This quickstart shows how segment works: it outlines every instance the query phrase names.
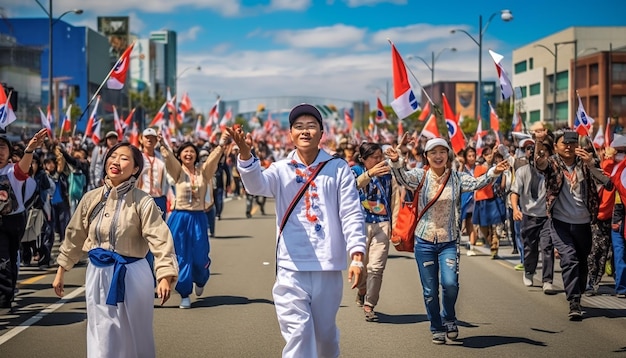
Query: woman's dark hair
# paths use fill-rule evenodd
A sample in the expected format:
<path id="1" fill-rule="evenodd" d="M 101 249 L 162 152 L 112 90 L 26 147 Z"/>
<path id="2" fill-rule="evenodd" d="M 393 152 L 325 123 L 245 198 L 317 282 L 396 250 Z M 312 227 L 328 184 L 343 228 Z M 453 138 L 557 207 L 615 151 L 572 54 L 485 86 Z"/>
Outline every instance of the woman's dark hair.
<path id="1" fill-rule="evenodd" d="M 467 157 L 469 152 L 473 152 L 475 156 L 475 158 L 477 153 L 475 148 L 470 146 L 466 148 L 463 153 L 463 157 L 467 162 Z"/>
<path id="2" fill-rule="evenodd" d="M 107 169 L 106 163 L 110 157 L 118 148 L 123 147 L 130 147 L 134 163 L 134 167 L 137 168 L 138 166 L 138 171 L 132 175 L 135 179 L 139 177 L 143 169 L 144 163 L 143 155 L 139 149 L 127 142 L 119 142 L 107 151 L 104 160 L 103 177 L 106 177 L 106 167 Z"/>
<path id="3" fill-rule="evenodd" d="M 379 143 L 368 142 L 364 142 L 359 146 L 358 150 L 359 154 L 358 158 L 360 162 L 364 161 L 374 154 L 379 150 L 383 151 L 382 150 L 382 148 Z"/>
<path id="4" fill-rule="evenodd" d="M 178 161 L 182 163 L 180 156 L 183 150 L 189 147 L 193 148 L 194 152 L 195 152 L 196 156 L 194 163 L 196 165 L 199 161 L 199 151 L 197 147 L 191 142 L 188 141 L 181 144 L 176 153 L 176 157 Z"/>

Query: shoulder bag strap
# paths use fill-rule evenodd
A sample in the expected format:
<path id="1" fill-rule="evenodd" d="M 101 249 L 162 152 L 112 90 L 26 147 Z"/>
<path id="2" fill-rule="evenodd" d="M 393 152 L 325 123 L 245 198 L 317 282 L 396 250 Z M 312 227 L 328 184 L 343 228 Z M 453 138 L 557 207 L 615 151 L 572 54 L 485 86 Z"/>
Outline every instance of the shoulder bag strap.
<path id="1" fill-rule="evenodd" d="M 452 170 L 449 170 L 447 174 L 444 182 L 440 187 L 438 191 L 433 199 L 427 203 L 423 210 L 418 214 L 417 222 L 419 222 L 425 213 L 438 199 L 442 193 L 442 192 L 447 184 L 449 178 L 451 174 Z M 415 196 L 419 195 L 419 193 Z"/>
<path id="2" fill-rule="evenodd" d="M 294 198 L 289 205 L 285 214 L 281 222 L 279 230 L 279 237 L 280 237 L 289 217 L 295 208 L 296 205 L 300 200 L 308 188 L 310 184 L 315 178 L 326 164 L 330 160 L 319 163 L 317 167 L 305 183 L 300 189 Z"/>

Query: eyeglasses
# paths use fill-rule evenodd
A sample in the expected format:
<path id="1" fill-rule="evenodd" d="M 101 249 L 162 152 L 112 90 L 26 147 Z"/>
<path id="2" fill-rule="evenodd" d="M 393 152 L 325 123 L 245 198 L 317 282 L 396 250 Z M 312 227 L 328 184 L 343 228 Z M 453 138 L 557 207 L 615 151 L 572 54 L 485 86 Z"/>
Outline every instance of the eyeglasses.
<path id="1" fill-rule="evenodd" d="M 531 150 L 535 149 L 534 148 L 534 146 L 529 146 L 525 147 L 525 149 L 526 151 Z"/>

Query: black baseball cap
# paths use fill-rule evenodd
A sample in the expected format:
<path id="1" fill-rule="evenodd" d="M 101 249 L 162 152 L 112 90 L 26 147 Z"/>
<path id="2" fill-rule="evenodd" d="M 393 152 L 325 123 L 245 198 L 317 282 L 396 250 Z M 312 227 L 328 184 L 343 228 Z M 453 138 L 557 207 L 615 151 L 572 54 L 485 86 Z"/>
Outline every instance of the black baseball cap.
<path id="1" fill-rule="evenodd" d="M 291 111 L 289 115 L 289 120 L 290 128 L 293 124 L 300 116 L 305 115 L 310 115 L 314 117 L 318 122 L 323 131 L 322 116 L 318 109 L 314 106 L 306 103 L 302 103 L 294 107 Z"/>
<path id="2" fill-rule="evenodd" d="M 562 143 L 566 144 L 573 143 L 578 143 L 578 133 L 574 131 L 564 131 L 562 142 Z"/>

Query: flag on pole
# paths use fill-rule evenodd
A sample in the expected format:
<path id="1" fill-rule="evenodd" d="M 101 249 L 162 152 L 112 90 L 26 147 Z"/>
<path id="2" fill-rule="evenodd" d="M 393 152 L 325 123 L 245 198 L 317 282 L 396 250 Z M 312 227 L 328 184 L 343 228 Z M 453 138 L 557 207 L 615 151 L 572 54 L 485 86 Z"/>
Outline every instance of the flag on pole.
<path id="1" fill-rule="evenodd" d="M 72 104 L 70 104 L 67 108 L 61 127 L 61 135 L 66 132 L 72 131 L 71 130 L 71 114 Z"/>
<path id="2" fill-rule="evenodd" d="M 399 119 L 403 119 L 420 109 L 420 106 L 417 98 L 414 93 L 407 75 L 406 66 L 401 56 L 396 49 L 394 44 L 391 42 L 394 95 L 394 101 L 390 102 Z"/>
<path id="3" fill-rule="evenodd" d="M 124 130 L 125 130 L 131 126 L 132 119 L 136 109 L 134 107 L 128 115 L 126 119 L 122 122 L 122 126 Z"/>
<path id="4" fill-rule="evenodd" d="M 574 127 L 577 133 L 582 136 L 590 136 L 590 131 L 594 121 L 591 117 L 588 116 L 583 106 L 580 96 L 577 94 L 579 105 L 577 110 L 576 117 L 574 124 Z"/>
<path id="5" fill-rule="evenodd" d="M 482 129 L 482 120 L 479 119 L 477 122 L 477 127 L 476 132 L 474 137 L 476 148 L 475 147 L 477 156 L 479 156 L 482 154 L 483 146 L 483 142 L 482 137 L 484 133 Z"/>
<path id="6" fill-rule="evenodd" d="M 490 126 L 494 133 L 496 137 L 495 140 L 496 140 L 495 145 L 497 146 L 501 144 L 500 137 L 499 124 L 500 120 L 495 110 L 492 106 L 491 102 L 488 102 L 490 110 Z"/>
<path id="7" fill-rule="evenodd" d="M 139 132 L 137 122 L 133 122 L 132 127 L 130 134 L 129 141 L 131 144 L 132 145 L 138 148 L 140 147 L 139 138 Z"/>
<path id="8" fill-rule="evenodd" d="M 166 105 L 167 107 L 168 101 L 167 101 L 165 102 L 164 102 L 155 116 L 148 126 L 149 127 L 160 126 L 161 122 L 163 122 L 164 112 Z"/>
<path id="9" fill-rule="evenodd" d="M 205 128 L 205 130 L 207 126 L 213 127 L 214 124 L 218 124 L 219 120 L 219 108 L 220 98 L 218 97 L 215 104 L 213 106 L 210 110 Z"/>
<path id="10" fill-rule="evenodd" d="M 502 62 L 503 56 L 491 50 L 489 50 L 490 55 L 494 61 L 499 79 L 501 89 L 502 99 L 507 99 L 513 95 L 513 89 L 512 84 L 506 72 L 503 67 Z"/>
<path id="11" fill-rule="evenodd" d="M 220 122 L 220 129 L 223 131 L 228 124 L 232 119 L 232 112 L 231 108 L 228 108 L 226 112 L 222 118 Z"/>
<path id="12" fill-rule="evenodd" d="M 43 127 L 47 129 L 48 135 L 51 139 L 52 137 L 52 131 L 50 119 L 49 117 L 50 115 L 49 105 L 47 115 L 45 114 L 44 113 L 40 107 L 38 107 L 40 114 L 40 118 L 42 126 Z"/>
<path id="13" fill-rule="evenodd" d="M 593 143 L 599 147 L 601 147 L 605 145 L 606 143 L 606 139 L 604 130 L 603 125 L 599 125 L 598 130 L 593 140 Z"/>
<path id="14" fill-rule="evenodd" d="M 377 97 L 377 106 L 376 119 L 376 123 L 385 123 L 387 120 L 387 115 L 383 105 L 380 99 L 380 98 Z"/>
<path id="15" fill-rule="evenodd" d="M 124 129 L 122 123 L 122 122 L 119 117 L 117 110 L 115 106 L 112 106 L 114 119 L 113 121 L 114 123 L 114 128 L 121 142 L 122 138 L 123 140 L 124 134 Z"/>
<path id="16" fill-rule="evenodd" d="M 109 89 L 120 90 L 124 87 L 126 80 L 128 70 L 130 66 L 130 57 L 132 50 L 134 46 L 134 41 L 124 52 L 118 60 L 115 65 L 107 81 L 107 86 Z"/>
<path id="17" fill-rule="evenodd" d="M 12 107 L 10 103 L 10 98 L 12 94 L 12 90 L 7 97 L 3 87 L 0 83 L 0 128 L 4 129 L 13 122 L 17 119 Z"/>
<path id="18" fill-rule="evenodd" d="M 98 95 L 96 102 L 87 123 L 85 134 L 85 137 L 90 137 L 95 129 L 96 121 L 97 110 L 99 105 L 100 100 L 100 96 Z"/>
<path id="19" fill-rule="evenodd" d="M 421 133 L 420 136 L 423 137 L 431 139 L 434 138 L 441 138 L 441 135 L 438 129 L 436 121 L 436 117 L 433 113 L 428 120 L 423 128 Z"/>
<path id="20" fill-rule="evenodd" d="M 101 135 L 101 127 L 102 119 L 98 119 L 94 124 L 94 128 L 90 136 L 93 142 L 96 146 L 99 145 L 100 142 L 102 138 Z"/>
<path id="21" fill-rule="evenodd" d="M 418 118 L 419 121 L 423 121 L 429 118 L 430 114 L 430 102 L 426 102 L 426 104 L 423 108 Z"/>
<path id="22" fill-rule="evenodd" d="M 182 112 L 185 113 L 191 110 L 192 106 L 192 104 L 187 92 L 185 92 L 182 97 L 181 100 L 180 105 L 179 105 Z"/>
<path id="23" fill-rule="evenodd" d="M 442 93 L 443 110 L 449 137 L 454 153 L 457 153 L 465 148 L 465 138 L 459 126 L 456 116 L 451 108 L 446 96 Z"/>

